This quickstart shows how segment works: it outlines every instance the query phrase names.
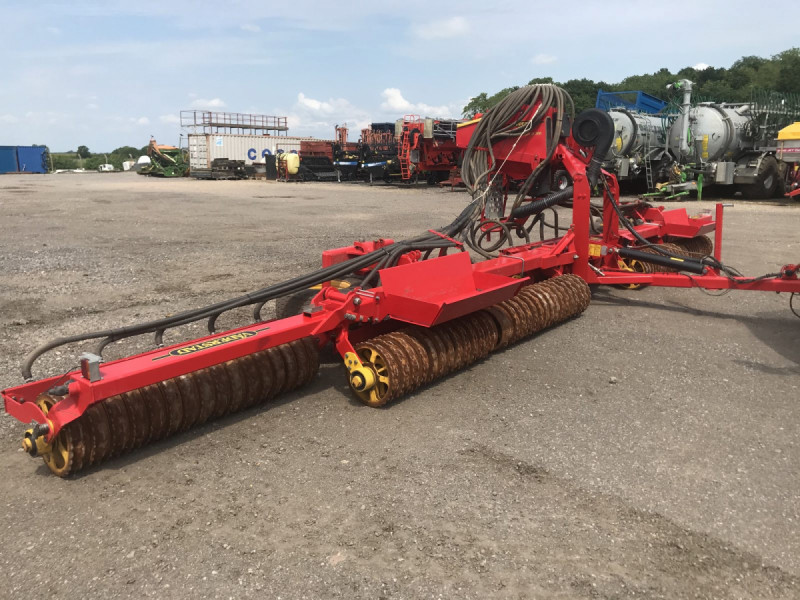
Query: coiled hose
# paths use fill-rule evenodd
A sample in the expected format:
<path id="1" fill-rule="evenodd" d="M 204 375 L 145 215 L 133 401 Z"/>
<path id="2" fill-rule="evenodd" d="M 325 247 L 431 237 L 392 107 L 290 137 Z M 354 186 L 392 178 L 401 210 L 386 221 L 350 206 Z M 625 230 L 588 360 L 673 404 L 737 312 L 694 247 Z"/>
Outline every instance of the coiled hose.
<path id="1" fill-rule="evenodd" d="M 482 212 L 486 197 L 493 182 L 488 177 L 492 170 L 499 170 L 492 146 L 499 141 L 514 138 L 518 140 L 526 134 L 535 130 L 545 119 L 550 108 L 555 109 L 553 130 L 554 135 L 550 136 L 545 159 L 537 165 L 519 189 L 513 204 L 513 208 L 518 207 L 527 196 L 543 170 L 549 163 L 558 145 L 566 108 L 568 105 L 570 120 L 574 115 L 574 104 L 568 93 L 560 87 L 550 84 L 537 84 L 523 87 L 509 94 L 494 107 L 485 113 L 477 125 L 463 156 L 461 177 L 472 197 L 481 200 L 478 210 Z"/>

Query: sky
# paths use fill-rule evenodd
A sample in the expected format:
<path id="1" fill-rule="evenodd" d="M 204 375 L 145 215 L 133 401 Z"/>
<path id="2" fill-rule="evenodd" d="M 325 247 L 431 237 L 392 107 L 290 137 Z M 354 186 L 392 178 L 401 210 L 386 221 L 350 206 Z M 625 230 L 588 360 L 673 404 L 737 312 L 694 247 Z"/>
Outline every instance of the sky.
<path id="1" fill-rule="evenodd" d="M 736 1 L 673 0 L 668 3 L 572 0 L 559 12 L 557 3 L 533 1 L 309 1 L 180 1 L 148 2 L 132 0 L 40 2 L 0 0 L 0 145 L 46 144 L 54 151 L 68 151 L 85 144 L 93 152 L 109 151 L 122 145 L 145 146 L 153 135 L 159 143 L 178 144 L 180 110 L 199 109 L 287 116 L 291 135 L 332 139 L 336 123 L 349 125 L 351 142 L 369 122 L 392 121 L 407 114 L 436 117 L 458 117 L 470 97 L 549 75 L 557 82 L 582 77 L 614 83 L 629 75 L 700 65 L 727 67 L 744 55 L 770 56 L 797 45 L 796 28 L 759 15 L 752 2 Z"/>

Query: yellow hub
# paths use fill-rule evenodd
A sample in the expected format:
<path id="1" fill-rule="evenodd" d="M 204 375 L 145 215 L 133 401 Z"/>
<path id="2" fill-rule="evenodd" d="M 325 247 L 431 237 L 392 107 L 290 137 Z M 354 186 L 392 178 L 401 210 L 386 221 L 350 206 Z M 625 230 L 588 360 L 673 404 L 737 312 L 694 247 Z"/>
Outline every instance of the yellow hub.
<path id="1" fill-rule="evenodd" d="M 633 259 L 626 260 L 618 259 L 618 267 L 622 270 L 635 273 L 649 273 L 646 265 L 640 261 Z M 632 290 L 639 289 L 647 284 L 635 283 L 629 284 L 621 284 L 617 287 L 624 289 L 630 289 Z"/>
<path id="2" fill-rule="evenodd" d="M 388 370 L 384 359 L 376 350 L 369 348 L 360 348 L 357 354 L 349 352 L 345 354 L 345 363 L 350 375 L 349 380 L 352 389 L 364 403 L 374 407 L 381 406 L 387 402 L 388 398 L 389 383 Z"/>
<path id="3" fill-rule="evenodd" d="M 45 463 L 55 474 L 62 476 L 69 472 L 72 459 L 72 446 L 69 434 L 63 427 L 60 432 L 47 443 L 42 435 L 34 439 L 32 428 L 26 431 L 22 444 L 23 448 L 30 453 L 32 446 L 36 443 L 36 453 L 42 456 Z M 55 402 L 48 396 L 42 396 L 35 402 L 46 416 Z"/>
<path id="4" fill-rule="evenodd" d="M 25 432 L 22 442 L 22 447 L 25 451 L 33 456 L 41 456 L 51 452 L 51 446 L 42 435 L 34 438 L 34 429 L 29 427 Z"/>

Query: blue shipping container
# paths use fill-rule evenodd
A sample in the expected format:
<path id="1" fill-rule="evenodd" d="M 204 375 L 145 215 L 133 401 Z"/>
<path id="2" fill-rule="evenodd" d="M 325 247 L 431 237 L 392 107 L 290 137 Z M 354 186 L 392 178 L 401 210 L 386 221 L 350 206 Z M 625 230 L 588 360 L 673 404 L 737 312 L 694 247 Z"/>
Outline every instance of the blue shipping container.
<path id="1" fill-rule="evenodd" d="M 596 100 L 596 107 L 605 110 L 609 110 L 615 108 L 624 108 L 654 114 L 658 113 L 667 106 L 667 102 L 661 99 L 641 91 L 604 92 L 601 88 L 598 92 Z"/>
<path id="2" fill-rule="evenodd" d="M 0 146 L 0 173 L 12 173 L 18 171 L 17 156 L 17 148 L 14 146 Z"/>
<path id="3" fill-rule="evenodd" d="M 35 173 L 48 173 L 48 168 L 46 161 L 46 147 L 42 146 L 17 146 L 18 169 L 20 172 Z"/>

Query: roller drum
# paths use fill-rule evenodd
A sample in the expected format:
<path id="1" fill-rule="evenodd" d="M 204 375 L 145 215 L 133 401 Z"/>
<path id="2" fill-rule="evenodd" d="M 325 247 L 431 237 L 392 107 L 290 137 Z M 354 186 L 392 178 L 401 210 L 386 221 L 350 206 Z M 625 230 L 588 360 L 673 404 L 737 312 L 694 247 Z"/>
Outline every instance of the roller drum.
<path id="1" fill-rule="evenodd" d="M 430 328 L 411 326 L 364 341 L 354 348 L 365 366 L 373 369 L 382 383 L 374 388 L 370 394 L 357 391 L 359 397 L 371 406 L 382 406 L 405 395 L 421 386 L 481 360 L 493 351 L 507 346 L 579 314 L 585 310 L 591 299 L 589 287 L 580 277 L 568 274 L 523 287 L 515 297 L 493 306 Z"/>
<path id="2" fill-rule="evenodd" d="M 310 382 L 319 369 L 319 352 L 316 338 L 308 337 L 118 395 L 89 406 L 80 417 L 62 428 L 51 443 L 53 451 L 43 456 L 47 465 L 57 475 L 65 477 L 87 467 L 207 422 L 270 400 L 280 393 L 291 391 Z M 61 398 L 42 394 L 36 401 L 45 413 Z"/>
<path id="3" fill-rule="evenodd" d="M 670 240 L 674 245 L 680 248 L 682 253 L 696 259 L 700 259 L 713 254 L 713 243 L 709 237 L 704 235 L 700 235 L 692 238 L 675 238 Z"/>

